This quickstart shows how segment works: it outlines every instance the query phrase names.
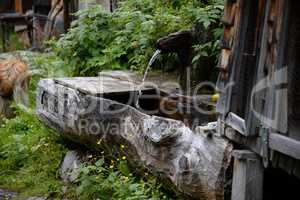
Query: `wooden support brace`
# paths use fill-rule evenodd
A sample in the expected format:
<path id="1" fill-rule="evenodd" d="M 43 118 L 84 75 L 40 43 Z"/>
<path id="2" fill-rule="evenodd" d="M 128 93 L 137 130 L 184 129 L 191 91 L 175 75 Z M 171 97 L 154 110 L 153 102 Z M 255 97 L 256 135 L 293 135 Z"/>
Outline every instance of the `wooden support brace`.
<path id="1" fill-rule="evenodd" d="M 235 159 L 234 164 L 233 180 L 232 189 L 232 195 L 231 200 L 263 200 L 263 171 L 264 171 L 261 159 L 258 155 L 253 152 L 246 150 L 237 150 L 232 153 Z"/>

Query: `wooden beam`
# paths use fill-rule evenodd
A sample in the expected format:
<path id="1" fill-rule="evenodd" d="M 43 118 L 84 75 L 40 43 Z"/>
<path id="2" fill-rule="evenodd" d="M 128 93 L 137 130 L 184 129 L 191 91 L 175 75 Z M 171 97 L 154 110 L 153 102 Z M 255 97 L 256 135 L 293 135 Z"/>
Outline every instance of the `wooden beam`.
<path id="1" fill-rule="evenodd" d="M 245 122 L 246 121 L 237 115 L 231 112 L 231 114 L 230 112 L 226 118 L 226 124 L 231 127 L 235 130 L 242 134 L 242 135 L 247 136 L 248 136 L 247 133 Z"/>
<path id="2" fill-rule="evenodd" d="M 259 137 L 246 137 L 241 134 L 235 130 L 231 127 L 226 127 L 225 132 L 225 137 L 227 138 L 233 142 L 238 143 L 236 144 L 242 145 L 247 148 L 256 153 L 259 154 L 261 153 L 262 144 L 261 143 L 261 138 Z"/>
<path id="3" fill-rule="evenodd" d="M 295 140 L 282 135 L 275 133 L 271 133 L 269 139 L 269 146 L 271 149 L 279 152 L 294 158 L 298 160 L 300 160 L 300 141 Z"/>
<path id="4" fill-rule="evenodd" d="M 263 200 L 263 171 L 264 171 L 262 163 L 260 157 L 256 154 L 250 151 L 246 150 L 237 150 L 233 152 L 233 156 L 235 157 L 234 166 L 233 178 L 232 191 L 232 195 L 231 200 Z"/>

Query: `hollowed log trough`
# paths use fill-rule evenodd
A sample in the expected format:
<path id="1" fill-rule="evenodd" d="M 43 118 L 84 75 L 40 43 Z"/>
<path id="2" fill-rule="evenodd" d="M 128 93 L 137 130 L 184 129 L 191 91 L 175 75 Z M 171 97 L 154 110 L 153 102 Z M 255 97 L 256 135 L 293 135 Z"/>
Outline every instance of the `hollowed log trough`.
<path id="1" fill-rule="evenodd" d="M 114 91 L 111 87 L 117 85 L 118 90 L 122 91 L 122 95 L 136 92 L 136 88 L 123 90 L 127 83 L 120 80 L 117 81 L 112 79 L 110 83 L 106 78 L 104 82 L 99 83 L 95 78 L 74 78 L 72 79 L 49 79 L 40 81 L 39 86 L 37 100 L 37 113 L 42 121 L 52 128 L 60 132 L 63 137 L 85 146 L 94 150 L 103 149 L 108 153 L 116 152 L 116 148 L 122 145 L 126 146 L 123 150 L 131 166 L 135 166 L 138 169 L 144 167 L 148 168 L 155 175 L 159 175 L 160 177 L 173 184 L 177 190 L 196 199 L 206 200 L 223 199 L 225 195 L 226 175 L 228 172 L 231 160 L 232 145 L 228 141 L 217 134 L 209 135 L 205 135 L 192 130 L 180 121 L 143 113 L 131 105 L 127 105 L 105 97 L 114 96 Z M 96 88 L 91 85 L 98 85 Z M 145 87 L 143 90 L 148 91 Z"/>

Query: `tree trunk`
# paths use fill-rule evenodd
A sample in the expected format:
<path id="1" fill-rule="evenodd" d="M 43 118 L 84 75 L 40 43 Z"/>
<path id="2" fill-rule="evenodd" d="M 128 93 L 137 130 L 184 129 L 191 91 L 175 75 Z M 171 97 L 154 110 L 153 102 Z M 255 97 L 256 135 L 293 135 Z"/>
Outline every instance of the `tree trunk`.
<path id="1" fill-rule="evenodd" d="M 37 100 L 37 112 L 40 118 L 49 126 L 59 131 L 64 137 L 95 150 L 105 149 L 108 154 L 120 149 L 121 144 L 126 147 L 121 151 L 125 153 L 130 165 L 138 169 L 145 167 L 149 169 L 154 175 L 158 175 L 167 181 L 173 184 L 177 190 L 196 199 L 207 200 L 224 199 L 226 175 L 231 159 L 232 146 L 229 142 L 218 135 L 206 135 L 194 132 L 180 121 L 156 116 L 147 115 L 130 106 L 105 98 L 99 96 L 108 96 L 107 91 L 116 94 L 113 87 L 118 84 L 118 81 L 112 79 L 109 83 L 107 78 L 104 83 L 97 82 L 96 78 L 73 78 L 75 79 L 44 80 L 39 83 L 39 88 Z M 120 84 L 117 89 L 122 90 L 126 84 L 119 79 Z M 92 85 L 96 85 L 96 88 L 88 88 Z M 95 93 L 100 90 L 101 95 Z M 101 141 L 100 146 L 98 141 Z"/>
<path id="2" fill-rule="evenodd" d="M 54 36 L 58 37 L 59 35 L 60 34 L 64 32 L 63 27 L 64 29 L 62 22 L 63 24 L 64 23 L 63 16 L 63 0 L 52 0 L 51 3 L 51 9 L 48 15 L 48 18 L 44 29 L 45 35 L 45 39 L 49 39 L 53 36 Z M 60 25 L 57 24 L 61 23 Z"/>

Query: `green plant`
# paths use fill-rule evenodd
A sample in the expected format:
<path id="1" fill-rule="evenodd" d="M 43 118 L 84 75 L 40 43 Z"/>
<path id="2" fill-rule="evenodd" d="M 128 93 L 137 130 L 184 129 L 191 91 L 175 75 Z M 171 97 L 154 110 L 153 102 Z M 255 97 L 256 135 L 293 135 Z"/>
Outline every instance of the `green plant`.
<path id="1" fill-rule="evenodd" d="M 0 140 L 0 188 L 4 188 L 12 190 L 22 191 L 22 194 L 26 196 L 31 195 L 44 195 L 48 196 L 61 194 L 61 190 L 62 184 L 56 174 L 63 156 L 66 150 L 61 143 L 61 139 L 58 134 L 44 126 L 37 118 L 33 112 L 29 110 L 24 110 L 19 107 L 16 107 L 17 113 L 17 117 L 7 121 L 1 125 L 0 131 L 1 135 Z"/>
<path id="2" fill-rule="evenodd" d="M 125 1 L 121 1 L 119 9 L 112 13 L 105 12 L 100 5 L 84 10 L 80 11 L 76 14 L 78 18 L 73 24 L 69 32 L 56 43 L 55 50 L 58 54 L 71 68 L 73 75 L 95 75 L 100 71 L 106 69 L 132 69 L 142 71 L 145 67 L 154 50 L 155 42 L 161 37 L 180 30 L 192 28 L 197 22 L 203 24 L 205 30 L 215 29 L 218 24 L 218 19 L 220 16 L 221 2 L 216 0 L 205 3 L 194 0 L 175 1 L 163 0 L 129 0 Z M 172 66 L 176 65 L 173 60 L 167 63 Z M 216 37 L 211 39 L 215 41 Z M 215 52 L 215 48 L 211 51 Z"/>
<path id="3" fill-rule="evenodd" d="M 170 198 L 172 197 L 162 190 L 162 186 L 156 178 L 152 177 L 147 173 L 142 176 L 138 176 L 138 178 L 132 174 L 127 166 L 127 163 L 125 159 L 111 160 L 110 165 L 106 164 L 104 157 L 103 157 L 93 164 L 85 165 L 81 166 L 80 172 L 80 177 L 78 180 L 78 186 L 76 190 L 78 196 L 82 199 L 94 199 L 98 198 L 102 199 L 121 200 L 149 200 L 172 199 L 181 199 L 178 197 Z"/>
<path id="4" fill-rule="evenodd" d="M 205 58 L 209 57 L 209 58 L 217 60 L 220 51 L 219 46 L 219 40 L 223 32 L 223 29 L 220 20 L 223 13 L 224 6 L 223 5 L 223 0 L 219 0 L 212 4 L 193 11 L 198 14 L 193 14 L 197 16 L 196 20 L 197 24 L 196 29 L 203 29 L 201 30 L 196 30 L 199 36 L 200 40 L 194 47 L 196 53 L 193 59 L 192 63 L 197 64 L 201 58 Z"/>
<path id="5" fill-rule="evenodd" d="M 62 139 L 59 134 L 45 126 L 37 117 L 35 113 L 35 100 L 38 81 L 42 78 L 62 76 L 68 73 L 61 67 L 60 63 L 64 63 L 58 57 L 53 54 L 48 54 L 18 52 L 11 54 L 17 57 L 20 57 L 29 64 L 33 74 L 29 90 L 30 102 L 29 109 L 19 105 L 13 105 L 16 113 L 16 117 L 0 123 L 0 188 L 20 192 L 20 198 L 32 195 L 52 196 L 59 197 L 62 195 L 62 188 L 63 184 L 58 175 L 58 171 L 62 159 L 66 151 Z M 63 70 L 58 70 L 60 68 Z"/>

